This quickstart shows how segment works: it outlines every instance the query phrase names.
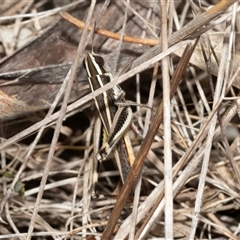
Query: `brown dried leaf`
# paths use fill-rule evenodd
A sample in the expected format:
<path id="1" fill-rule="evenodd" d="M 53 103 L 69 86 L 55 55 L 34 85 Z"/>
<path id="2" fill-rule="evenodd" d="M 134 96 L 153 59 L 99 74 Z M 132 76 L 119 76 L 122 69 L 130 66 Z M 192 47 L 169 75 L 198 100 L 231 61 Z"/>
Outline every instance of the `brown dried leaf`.
<path id="1" fill-rule="evenodd" d="M 26 114 L 26 112 L 32 112 L 38 110 L 36 107 L 30 106 L 26 104 L 22 101 L 8 95 L 1 91 L 0 92 L 0 122 L 16 118 L 16 116 L 20 116 Z"/>

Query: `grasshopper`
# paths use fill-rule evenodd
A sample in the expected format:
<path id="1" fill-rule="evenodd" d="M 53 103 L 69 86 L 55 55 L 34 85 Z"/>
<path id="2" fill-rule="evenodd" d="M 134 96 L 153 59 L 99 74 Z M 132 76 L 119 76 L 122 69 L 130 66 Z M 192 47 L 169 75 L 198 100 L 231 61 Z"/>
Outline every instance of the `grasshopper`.
<path id="1" fill-rule="evenodd" d="M 124 92 L 118 84 L 116 86 L 93 99 L 99 116 L 96 122 L 94 132 L 94 153 L 95 161 L 93 173 L 91 196 L 95 199 L 99 198 L 99 195 L 96 191 L 96 186 L 98 179 L 98 169 L 99 163 L 107 158 L 112 151 L 113 151 L 121 177 L 123 184 L 131 168 L 134 158 L 132 147 L 127 132 L 128 129 L 132 123 L 132 116 L 133 116 L 131 107 L 123 104 L 125 101 L 124 96 Z M 92 52 L 87 54 L 86 55 L 83 64 L 88 76 L 88 79 L 91 91 L 95 91 L 96 89 L 100 88 L 109 82 L 114 81 L 114 77 L 109 67 L 101 56 Z"/>

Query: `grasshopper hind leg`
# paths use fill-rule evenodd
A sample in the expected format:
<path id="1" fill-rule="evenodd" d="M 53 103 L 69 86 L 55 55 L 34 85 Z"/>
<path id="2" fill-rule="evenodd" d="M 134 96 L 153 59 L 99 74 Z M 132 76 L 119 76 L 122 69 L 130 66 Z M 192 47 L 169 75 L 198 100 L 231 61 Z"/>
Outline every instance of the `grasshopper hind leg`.
<path id="1" fill-rule="evenodd" d="M 117 145 L 116 147 L 118 151 L 118 156 L 115 156 L 117 162 L 118 161 L 119 161 L 120 169 L 119 169 L 122 181 L 122 183 L 124 183 L 131 169 L 130 163 L 129 163 L 127 155 L 127 152 L 122 142 L 120 141 Z"/>

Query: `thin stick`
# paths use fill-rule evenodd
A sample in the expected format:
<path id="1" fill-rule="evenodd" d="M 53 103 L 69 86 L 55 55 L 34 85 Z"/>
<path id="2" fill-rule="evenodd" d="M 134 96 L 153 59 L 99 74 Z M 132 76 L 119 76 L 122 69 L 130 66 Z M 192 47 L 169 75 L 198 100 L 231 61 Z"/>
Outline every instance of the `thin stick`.
<path id="1" fill-rule="evenodd" d="M 176 90 L 185 71 L 186 67 L 193 52 L 197 44 L 198 40 L 197 38 L 194 43 L 188 44 L 185 49 L 182 57 L 177 67 L 171 80 L 170 98 L 171 100 Z M 149 214 L 144 221 L 144 222 L 141 227 L 138 231 L 135 237 L 135 239 L 141 238 L 140 237 L 140 233 L 141 235 L 141 237 L 149 232 L 149 227 L 152 226 L 151 220 L 155 219 L 156 215 L 155 214 L 156 212 L 157 207 L 158 207 L 160 202 L 163 197 L 163 195 L 161 192 L 160 195 L 158 199 L 159 202 L 156 203 L 151 210 Z M 175 178 L 174 174 L 173 177 L 174 178 Z M 155 216 L 154 217 L 152 216 L 155 215 Z"/>
<path id="2" fill-rule="evenodd" d="M 162 59 L 162 74 L 163 96 L 163 102 L 164 106 L 163 110 L 164 132 L 164 162 L 165 196 L 165 239 L 173 239 L 173 191 L 172 187 L 173 182 L 172 177 L 172 155 L 171 138 L 172 140 L 171 133 L 171 114 L 170 87 L 169 64 L 169 57 L 167 56 Z M 167 7 L 166 0 L 160 0 L 161 18 L 162 19 L 161 24 L 162 28 L 161 29 L 161 34 L 162 50 L 165 51 L 168 47 L 168 43 L 167 20 Z"/>
<path id="3" fill-rule="evenodd" d="M 145 45 L 154 46 L 159 43 L 159 40 L 143 38 L 140 38 L 128 36 L 124 36 L 123 39 L 124 42 L 134 43 L 137 44 L 141 44 Z M 76 26 L 81 29 L 84 29 L 85 25 L 85 23 L 79 20 L 66 12 L 61 12 L 60 14 L 63 18 Z M 113 38 L 111 39 L 119 40 L 121 39 L 121 35 L 107 30 L 103 29 L 96 28 L 94 32 L 97 34 L 104 36 L 108 38 Z M 89 26 L 88 31 L 91 31 L 92 27 L 93 26 Z"/>
<path id="4" fill-rule="evenodd" d="M 62 125 L 62 123 L 66 113 L 68 101 L 70 96 L 72 87 L 80 58 L 83 52 L 84 43 L 87 33 L 87 31 L 85 30 L 81 39 L 76 56 L 75 61 L 70 69 L 69 84 L 66 89 L 66 92 L 63 101 L 60 114 L 58 119 L 56 125 L 53 137 L 48 155 L 47 160 L 43 174 L 43 175 L 39 188 L 39 190 L 33 212 L 26 239 L 29 240 L 31 239 L 34 228 L 35 223 L 40 205 L 44 190 L 49 173 L 51 163 L 55 152 L 56 146 L 60 132 L 60 129 Z M 87 21 L 89 24 L 92 14 L 93 10 L 95 6 L 96 1 L 92 1 L 89 12 L 88 17 L 88 21 Z"/>

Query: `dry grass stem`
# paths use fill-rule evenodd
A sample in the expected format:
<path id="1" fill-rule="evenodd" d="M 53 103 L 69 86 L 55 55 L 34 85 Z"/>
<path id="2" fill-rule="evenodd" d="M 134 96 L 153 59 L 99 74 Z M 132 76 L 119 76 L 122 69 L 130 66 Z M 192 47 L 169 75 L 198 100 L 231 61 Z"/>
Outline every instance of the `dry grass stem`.
<path id="1" fill-rule="evenodd" d="M 240 79 L 239 75 L 240 47 L 240 6 L 237 0 L 177 1 L 128 1 L 38 1 L 2 1 L 0 23 L 0 148 L 1 152 L 0 211 L 0 239 L 85 239 L 89 240 L 100 239 L 239 239 L 239 201 L 240 169 L 239 133 Z M 120 85 L 124 92 L 125 104 L 132 107 L 134 126 L 128 129 L 129 142 L 124 145 L 131 144 L 136 157 L 126 181 L 122 184 L 114 153 L 105 160 L 100 163 L 97 188 L 100 199 L 91 198 L 94 169 L 96 168 L 96 145 L 102 141 L 94 130 L 98 115 L 93 103 L 97 96 L 106 93 L 116 85 Z M 114 76 L 114 80 L 91 93 L 83 63 L 84 55 L 92 50 L 103 57 Z"/>

